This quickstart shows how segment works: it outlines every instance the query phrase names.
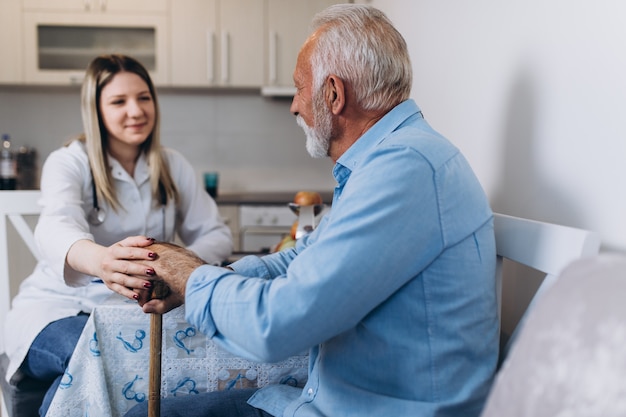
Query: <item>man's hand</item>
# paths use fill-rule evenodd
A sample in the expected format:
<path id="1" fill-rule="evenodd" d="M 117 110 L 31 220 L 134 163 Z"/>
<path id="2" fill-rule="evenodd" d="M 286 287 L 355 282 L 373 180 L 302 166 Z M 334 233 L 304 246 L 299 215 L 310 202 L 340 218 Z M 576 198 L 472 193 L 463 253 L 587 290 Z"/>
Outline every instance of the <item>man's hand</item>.
<path id="1" fill-rule="evenodd" d="M 140 296 L 139 303 L 142 307 L 144 312 L 149 313 L 164 313 L 184 303 L 187 280 L 193 271 L 200 266 L 206 264 L 203 260 L 190 251 L 176 245 L 162 242 L 164 243 L 155 243 L 146 247 L 157 255 L 153 260 L 144 264 L 151 266 L 156 271 L 156 279 L 162 281 L 170 290 L 162 289 L 159 294 L 151 294 L 151 300 L 144 296 Z"/>

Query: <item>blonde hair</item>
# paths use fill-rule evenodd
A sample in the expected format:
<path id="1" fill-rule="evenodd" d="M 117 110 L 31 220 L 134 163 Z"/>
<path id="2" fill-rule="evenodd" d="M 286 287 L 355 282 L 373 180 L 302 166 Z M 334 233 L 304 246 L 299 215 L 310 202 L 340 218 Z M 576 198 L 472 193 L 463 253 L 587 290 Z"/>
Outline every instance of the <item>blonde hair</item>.
<path id="1" fill-rule="evenodd" d="M 153 199 L 160 203 L 162 199 L 166 201 L 170 198 L 176 201 L 178 196 L 178 191 L 172 179 L 167 162 L 163 154 L 160 139 L 160 114 L 156 92 L 148 72 L 138 61 L 125 55 L 113 54 L 98 56 L 88 65 L 81 92 L 81 106 L 84 134 L 77 138 L 86 144 L 88 157 L 98 198 L 105 200 L 115 211 L 121 207 L 114 185 L 113 179 L 108 162 L 108 135 L 101 116 L 99 103 L 102 89 L 120 72 L 128 72 L 136 74 L 144 80 L 148 87 L 155 106 L 155 123 L 153 131 L 141 146 L 141 150 L 146 156 L 149 168 Z"/>

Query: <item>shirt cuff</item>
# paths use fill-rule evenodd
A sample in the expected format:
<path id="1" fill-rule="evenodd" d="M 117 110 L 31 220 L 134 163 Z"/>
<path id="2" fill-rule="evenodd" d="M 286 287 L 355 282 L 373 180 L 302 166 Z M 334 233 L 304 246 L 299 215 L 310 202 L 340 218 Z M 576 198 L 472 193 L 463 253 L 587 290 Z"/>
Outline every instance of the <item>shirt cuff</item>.
<path id="1" fill-rule="evenodd" d="M 216 285 L 220 278 L 227 274 L 232 273 L 224 268 L 208 265 L 204 265 L 195 269 L 190 276 L 186 284 L 185 303 L 185 318 L 187 322 L 193 325 L 208 337 L 213 337 L 216 332 L 216 328 L 211 313 L 211 299 Z"/>
<path id="2" fill-rule="evenodd" d="M 301 388 L 280 384 L 276 385 L 268 385 L 256 391 L 249 399 L 247 403 L 253 407 L 263 410 L 273 416 L 281 416 L 289 404 L 298 399 L 302 392 Z"/>
<path id="3" fill-rule="evenodd" d="M 262 261 L 260 257 L 253 255 L 248 255 L 240 259 L 229 265 L 237 274 L 248 277 L 259 277 L 268 279 L 270 278 L 270 274 L 266 264 Z"/>

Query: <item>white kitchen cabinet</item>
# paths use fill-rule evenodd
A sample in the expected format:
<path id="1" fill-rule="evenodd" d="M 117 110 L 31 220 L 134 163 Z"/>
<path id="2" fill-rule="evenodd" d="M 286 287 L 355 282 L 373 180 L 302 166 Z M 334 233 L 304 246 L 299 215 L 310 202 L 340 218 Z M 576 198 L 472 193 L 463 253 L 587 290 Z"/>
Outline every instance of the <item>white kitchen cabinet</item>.
<path id="1" fill-rule="evenodd" d="M 241 87 L 258 88 L 263 84 L 264 66 L 263 37 L 265 21 L 264 0 L 176 0 L 171 3 L 172 75 L 172 86 Z"/>
<path id="2" fill-rule="evenodd" d="M 312 17 L 318 12 L 331 5 L 339 2 L 335 0 L 267 0 L 267 14 L 268 28 L 266 36 L 267 71 L 263 90 L 280 94 L 283 89 L 286 95 L 294 92 L 292 75 L 300 48 L 310 32 L 310 25 Z"/>
<path id="3" fill-rule="evenodd" d="M 337 1 L 333 0 L 175 0 L 171 4 L 172 64 L 172 86 L 244 87 L 257 88 L 261 87 L 270 94 L 293 94 L 292 74 L 299 50 L 309 32 L 310 21 L 314 14 Z"/>
<path id="4" fill-rule="evenodd" d="M 117 12 L 128 13 L 126 12 L 143 13 L 158 12 L 163 13 L 167 12 L 168 0 L 22 0 L 24 10 L 35 11 L 79 12 L 94 12 L 96 13 Z"/>
<path id="5" fill-rule="evenodd" d="M 14 84 L 22 82 L 22 69 L 21 65 L 22 61 L 21 34 L 21 5 L 20 0 L 0 0 L 0 83 L 5 84 Z"/>
<path id="6" fill-rule="evenodd" d="M 261 88 L 279 91 L 278 95 L 293 94 L 292 74 L 298 52 L 307 35 L 312 16 L 337 0 L 20 0 L 0 0 L 0 4 L 11 4 L 10 11 L 18 15 L 8 19 L 3 11 L 0 22 L 6 22 L 0 29 L 0 34 L 18 32 L 22 41 L 11 43 L 0 41 L 0 56 L 14 57 L 15 62 L 0 69 L 0 82 L 24 82 L 28 84 L 78 84 L 82 82 L 86 65 L 96 54 L 116 52 L 127 54 L 139 59 L 149 70 L 156 84 L 178 87 Z"/>
<path id="7" fill-rule="evenodd" d="M 216 55 L 216 39 L 218 28 L 217 0 L 175 0 L 172 5 L 170 14 L 172 54 L 171 71 L 171 83 L 175 86 L 207 86 L 217 84 L 215 61 Z"/>
<path id="8" fill-rule="evenodd" d="M 148 69 L 155 84 L 162 85 L 169 81 L 169 21 L 166 13 L 100 13 L 63 11 L 47 12 L 24 11 L 23 16 L 23 25 L 24 81 L 29 84 L 81 84 L 86 66 L 96 55 L 106 53 L 121 53 L 132 56 L 140 61 Z"/>

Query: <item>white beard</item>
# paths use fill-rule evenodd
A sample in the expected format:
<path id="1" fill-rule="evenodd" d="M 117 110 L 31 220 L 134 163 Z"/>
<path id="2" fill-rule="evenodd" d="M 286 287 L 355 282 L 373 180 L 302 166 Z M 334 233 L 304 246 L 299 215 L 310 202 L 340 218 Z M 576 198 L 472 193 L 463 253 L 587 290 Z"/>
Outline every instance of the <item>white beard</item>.
<path id="1" fill-rule="evenodd" d="M 298 115 L 296 120 L 298 124 L 303 130 L 306 136 L 306 149 L 310 156 L 314 158 L 322 158 L 327 156 L 328 152 L 328 142 L 319 136 L 318 132 L 313 128 L 308 126 L 302 117 L 303 116 Z"/>
<path id="2" fill-rule="evenodd" d="M 309 127 L 300 115 L 297 116 L 297 123 L 304 130 L 306 137 L 306 148 L 311 157 L 316 158 L 321 158 L 329 156 L 330 140 L 332 133 L 332 114 L 330 110 L 326 109 L 322 93 L 320 92 L 313 97 L 313 104 L 314 127 Z"/>

